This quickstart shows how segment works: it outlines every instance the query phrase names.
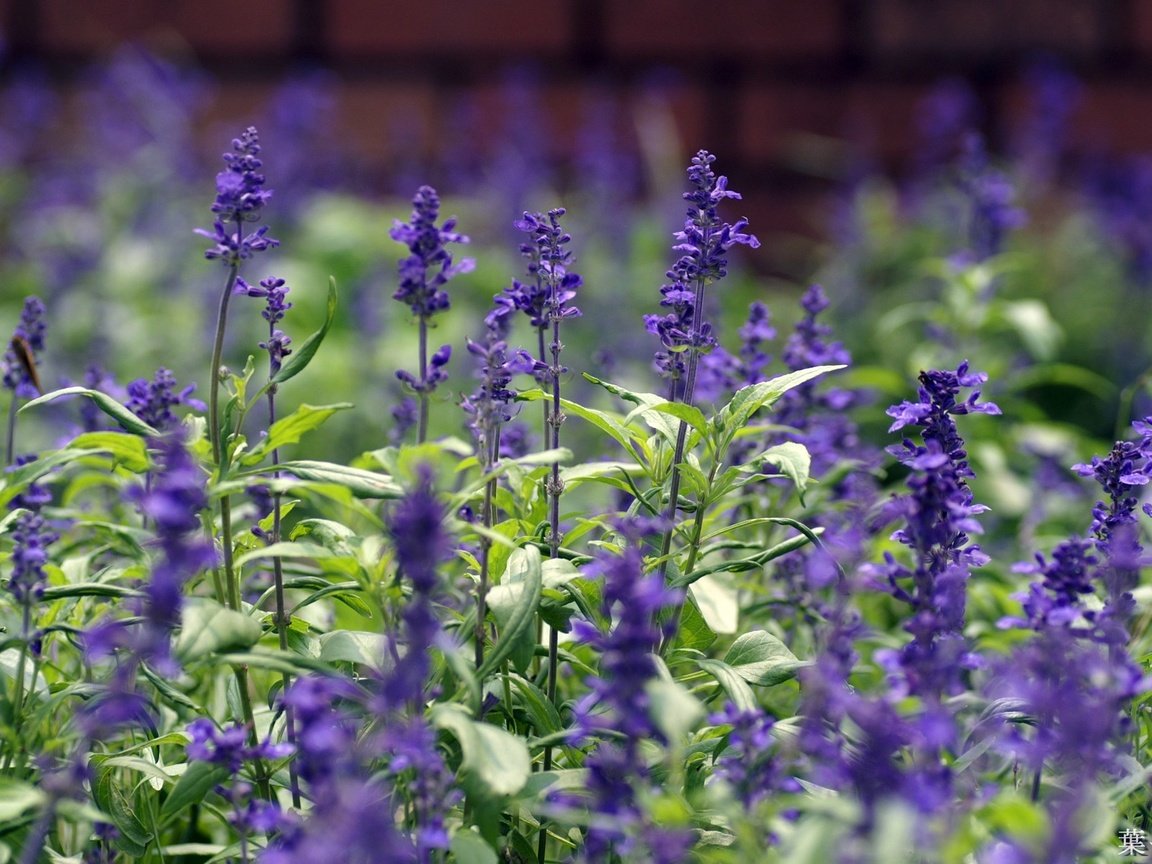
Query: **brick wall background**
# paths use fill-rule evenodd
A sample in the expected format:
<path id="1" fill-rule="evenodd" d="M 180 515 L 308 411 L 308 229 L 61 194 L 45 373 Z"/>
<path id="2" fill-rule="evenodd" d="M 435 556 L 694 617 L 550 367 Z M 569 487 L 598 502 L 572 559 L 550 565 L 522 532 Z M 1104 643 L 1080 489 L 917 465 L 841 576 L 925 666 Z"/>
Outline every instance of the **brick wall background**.
<path id="1" fill-rule="evenodd" d="M 929 88 L 946 76 L 962 76 L 982 100 L 981 124 L 994 148 L 1006 146 L 1024 108 L 1021 71 L 1038 56 L 1055 59 L 1084 82 L 1070 141 L 1082 151 L 1105 144 L 1121 152 L 1152 151 L 1152 0 L 710 0 L 419 0 L 407 3 L 360 0 L 0 0 L 0 25 L 5 41 L 1 73 L 30 61 L 43 65 L 64 88 L 90 64 L 128 41 L 207 70 L 219 83 L 208 111 L 212 117 L 241 117 L 257 108 L 290 70 L 305 66 L 330 68 L 339 83 L 339 134 L 367 163 L 382 166 L 433 159 L 462 146 L 452 119 L 466 102 L 479 120 L 464 137 L 489 154 L 500 152 L 511 134 L 555 164 L 567 164 L 577 148 L 582 120 L 599 105 L 610 104 L 621 142 L 636 149 L 674 137 L 677 156 L 705 145 L 721 157 L 723 171 L 738 180 L 758 229 L 810 225 L 810 208 L 845 164 L 838 140 L 858 140 L 881 165 L 898 170 L 913 158 L 916 108 Z M 516 106 L 516 75 L 531 83 L 531 99 Z M 670 133 L 653 105 L 666 106 L 677 134 Z"/>

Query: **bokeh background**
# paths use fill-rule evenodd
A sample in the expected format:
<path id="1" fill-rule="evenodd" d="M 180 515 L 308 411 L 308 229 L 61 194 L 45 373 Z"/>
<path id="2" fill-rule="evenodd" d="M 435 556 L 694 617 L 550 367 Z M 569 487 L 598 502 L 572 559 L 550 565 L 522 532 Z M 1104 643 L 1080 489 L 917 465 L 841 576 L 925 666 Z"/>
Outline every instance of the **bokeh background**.
<path id="1" fill-rule="evenodd" d="M 1105 436 L 1149 361 L 1149 327 L 1138 309 L 1152 275 L 1152 97 L 1152 4 L 1138 0 L 619 0 L 245 0 L 0 0 L 0 314 L 14 323 L 25 294 L 43 296 L 53 322 L 44 374 L 50 386 L 85 381 L 113 391 L 163 365 L 204 391 L 206 353 L 220 277 L 192 229 L 206 226 L 220 154 L 243 126 L 259 126 L 273 201 L 266 214 L 283 246 L 259 265 L 289 279 L 297 307 L 286 327 L 299 339 L 319 322 L 329 275 L 341 285 L 341 316 L 307 394 L 286 394 L 287 401 L 354 399 L 366 413 L 331 426 L 353 452 L 386 442 L 397 367 L 412 366 L 414 335 L 404 309 L 390 300 L 400 248 L 387 234 L 420 183 L 434 184 L 472 241 L 478 269 L 454 283 L 456 307 L 435 336 L 462 351 L 493 294 L 522 271 L 513 222 L 522 211 L 564 205 L 585 280 L 586 333 L 573 332 L 575 367 L 656 390 L 649 366 L 655 340 L 644 334 L 640 316 L 656 309 L 690 154 L 705 146 L 744 197 L 726 215 L 748 217 L 763 246 L 737 251 L 731 285 L 710 311 L 731 351 L 751 299 L 765 300 L 785 333 L 805 284 L 818 278 L 833 299 L 833 322 L 863 368 L 895 370 L 868 380 L 899 395 L 923 362 L 956 362 L 981 346 L 939 336 L 955 322 L 933 267 L 969 247 L 966 208 L 997 205 L 1000 296 L 1011 302 L 1004 338 L 1029 357 L 1066 371 L 1063 383 L 1040 382 L 1032 396 L 1047 409 Z M 259 337 L 259 310 L 238 305 L 230 332 L 230 357 L 239 365 Z M 471 385 L 465 359 L 456 359 L 451 402 Z M 995 341 L 997 330 L 973 319 L 966 332 Z M 441 433 L 460 433 L 461 421 L 444 410 Z M 1005 371 L 1020 365 L 1011 348 L 1002 350 Z"/>

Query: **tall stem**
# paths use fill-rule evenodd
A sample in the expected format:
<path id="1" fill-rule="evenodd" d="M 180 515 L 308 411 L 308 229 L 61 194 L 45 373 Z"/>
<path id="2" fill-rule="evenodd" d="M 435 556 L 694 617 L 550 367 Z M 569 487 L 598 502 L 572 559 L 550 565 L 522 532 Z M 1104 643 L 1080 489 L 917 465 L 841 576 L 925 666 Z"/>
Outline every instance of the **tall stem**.
<path id="1" fill-rule="evenodd" d="M 17 730 L 23 729 L 22 718 L 23 705 L 25 691 L 24 682 L 28 649 L 29 634 L 31 627 L 31 598 L 26 590 L 25 595 L 22 599 L 22 640 L 15 674 L 13 704 L 13 721 Z M 7 753 L 3 769 L 7 770 L 12 764 L 12 756 L 20 758 L 25 751 L 22 747 L 14 753 Z"/>
<path id="2" fill-rule="evenodd" d="M 275 619 L 280 651 L 288 651 L 287 633 L 288 625 L 283 580 L 283 567 L 281 557 L 272 557 L 275 595 Z M 273 492 L 273 519 L 270 543 L 277 544 L 281 537 L 281 496 L 279 492 Z M 299 809 L 302 804 L 296 759 L 289 760 L 290 787 L 293 806 Z M 285 705 L 286 739 L 293 747 L 296 743 L 294 711 L 290 705 Z M 276 420 L 276 410 L 275 405 L 276 385 L 272 384 L 269 388 L 267 395 L 270 429 Z M 293 677 L 285 671 L 282 675 L 283 687 L 282 692 L 287 693 Z M 279 465 L 279 452 L 277 448 L 272 451 L 271 458 L 273 466 Z M 270 339 L 274 336 L 274 325 L 269 323 Z M 272 475 L 273 481 L 279 478 L 279 471 L 274 471 Z M 269 374 L 274 375 L 277 370 L 271 369 Z"/>
<path id="3" fill-rule="evenodd" d="M 429 395 L 426 388 L 427 384 L 427 318 L 422 314 L 419 318 L 419 379 L 421 387 L 419 394 L 419 412 L 417 442 L 422 445 L 426 440 L 429 417 Z"/>
<path id="4" fill-rule="evenodd" d="M 475 661 L 478 669 L 483 663 L 484 655 L 485 621 L 487 613 L 487 595 L 489 579 L 489 566 L 491 541 L 486 535 L 481 537 L 481 552 L 479 582 L 477 589 L 477 618 L 475 632 Z M 488 423 L 488 439 L 485 443 L 485 468 L 490 469 L 495 463 L 495 457 L 498 452 L 499 423 Z M 486 482 L 482 515 L 482 521 L 485 528 L 490 529 L 492 525 L 496 482 L 494 478 Z"/>
<path id="5" fill-rule="evenodd" d="M 219 411 L 220 374 L 229 303 L 237 280 L 239 263 L 235 258 L 230 264 L 228 274 L 220 300 L 211 363 L 211 375 L 209 391 L 209 436 L 218 477 L 222 479 L 224 470 L 224 446 Z M 233 546 L 230 497 L 225 494 L 220 500 L 221 541 L 227 603 L 234 611 L 241 611 L 240 588 L 233 561 Z M 240 696 L 242 719 L 248 730 L 248 737 L 251 747 L 259 744 L 248 686 L 247 666 L 236 666 L 234 670 Z M 271 800 L 271 791 L 264 761 L 257 759 L 255 765 L 257 786 L 263 798 Z M 237 241 L 242 237 L 242 224 L 238 218 L 236 223 Z"/>
<path id="6" fill-rule="evenodd" d="M 14 463 L 15 453 L 15 434 L 18 405 L 18 395 L 13 391 L 8 414 L 6 454 L 6 465 L 10 466 Z"/>

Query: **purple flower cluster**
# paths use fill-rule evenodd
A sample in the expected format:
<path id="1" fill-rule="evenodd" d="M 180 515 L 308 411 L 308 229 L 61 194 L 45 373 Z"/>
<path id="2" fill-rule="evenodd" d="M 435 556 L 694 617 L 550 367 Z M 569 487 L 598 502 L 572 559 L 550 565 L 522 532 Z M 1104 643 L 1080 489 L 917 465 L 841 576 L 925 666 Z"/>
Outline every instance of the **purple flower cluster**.
<path id="1" fill-rule="evenodd" d="M 730 726 L 725 748 L 720 752 L 715 765 L 714 777 L 728 784 L 745 809 L 750 810 L 780 791 L 797 791 L 799 787 L 794 780 L 783 775 L 772 732 L 775 721 L 764 711 L 741 710 L 729 702 L 723 711 L 710 718 L 712 724 Z"/>
<path id="2" fill-rule="evenodd" d="M 968 245 L 971 256 L 978 262 L 986 260 L 1001 252 L 1008 231 L 1024 223 L 1024 212 L 1014 205 L 1015 189 L 1005 175 L 991 167 L 981 137 L 972 132 L 966 137 L 961 161 L 959 184 L 969 199 L 970 209 L 968 224 Z"/>
<path id="3" fill-rule="evenodd" d="M 970 568 L 980 566 L 989 560 L 977 545 L 969 543 L 969 535 L 983 530 L 975 517 L 987 508 L 976 504 L 965 480 L 973 475 L 953 416 L 971 413 L 1000 414 L 994 403 L 979 402 L 979 390 L 960 403 L 957 399 L 963 389 L 980 385 L 987 376 L 969 372 L 965 362 L 955 371 L 921 372 L 920 402 L 895 405 L 887 413 L 895 419 L 890 432 L 913 425 L 920 428 L 923 445 L 906 438 L 900 447 L 891 449 L 912 472 L 907 482 L 910 493 L 889 503 L 887 515 L 901 517 L 905 525 L 891 537 L 913 551 L 914 565 L 905 565 L 886 552 L 885 563 L 871 570 L 886 579 L 892 595 L 912 606 L 912 615 L 905 627 L 914 639 L 899 652 L 880 652 L 878 658 L 886 667 L 896 686 L 914 694 L 939 699 L 960 689 L 963 670 L 976 664 L 962 633 L 965 615 L 967 582 Z"/>
<path id="4" fill-rule="evenodd" d="M 290 289 L 282 278 L 270 277 L 261 280 L 258 286 L 253 286 L 238 276 L 236 282 L 235 293 L 265 300 L 265 308 L 260 312 L 269 325 L 268 338 L 259 343 L 259 347 L 268 352 L 270 361 L 270 374 L 275 375 L 281 368 L 284 358 L 291 354 L 291 339 L 276 326 L 285 317 L 286 311 L 294 305 L 285 299 Z"/>
<path id="5" fill-rule="evenodd" d="M 254 223 L 260 220 L 263 208 L 271 196 L 271 191 L 264 189 L 265 177 L 260 171 L 263 164 L 259 156 L 261 150 L 257 129 L 250 127 L 232 142 L 232 151 L 222 155 L 227 169 L 216 176 L 217 195 L 211 209 L 216 216 L 211 232 L 197 228 L 197 233 L 213 241 L 215 245 L 204 253 L 209 260 L 219 259 L 227 266 L 232 267 L 258 253 L 279 245 L 279 241 L 267 236 L 268 226 L 261 226 L 251 233 L 244 233 L 244 223 Z"/>
<path id="6" fill-rule="evenodd" d="M 1152 416 L 1132 425 L 1141 437 L 1138 441 L 1118 441 L 1106 458 L 1093 456 L 1089 463 L 1073 465 L 1073 471 L 1082 476 L 1092 477 L 1098 482 L 1106 496 L 1106 500 L 1098 500 L 1093 508 L 1092 530 L 1098 550 L 1106 563 L 1104 578 L 1110 599 L 1116 600 L 1134 588 L 1138 581 L 1143 548 L 1138 539 L 1136 509 L 1139 502 L 1139 490 L 1152 479 Z M 1141 509 L 1147 515 L 1152 515 L 1152 504 L 1145 503 Z"/>
<path id="7" fill-rule="evenodd" d="M 24 510 L 16 517 L 10 532 L 13 541 L 12 562 L 12 574 L 7 585 L 14 598 L 22 605 L 40 599 L 46 586 L 46 576 L 44 568 L 48 561 L 47 547 L 58 539 L 58 535 L 50 529 L 40 510 L 52 501 L 52 496 L 48 489 L 36 483 L 32 483 L 12 500 L 10 508 Z"/>
<path id="8" fill-rule="evenodd" d="M 727 177 L 715 175 L 711 167 L 716 157 L 702 149 L 693 158 L 688 173 L 692 189 L 682 195 L 689 204 L 684 229 L 676 233 L 674 250 L 682 254 L 667 274 L 669 283 L 661 287 L 661 306 L 671 310 L 661 315 L 647 314 L 644 320 L 648 332 L 659 337 L 662 347 L 655 357 L 655 366 L 662 376 L 670 380 L 671 399 L 691 398 L 687 381 L 691 355 L 705 354 L 717 344 L 710 324 L 704 322 L 702 305 L 705 286 L 724 277 L 727 271 L 727 251 L 740 243 L 755 248 L 760 244 L 755 236 L 744 232 L 748 221 L 742 218 L 733 224 L 722 222 L 718 213 L 718 205 L 724 198 L 740 199 L 741 195 L 727 189 Z"/>
<path id="9" fill-rule="evenodd" d="M 607 861 L 613 852 L 625 856 L 646 851 L 652 861 L 669 862 L 680 861 L 692 839 L 681 832 L 660 830 L 644 822 L 637 794 L 650 777 L 640 746 L 644 740 L 665 740 L 649 715 L 649 699 L 646 685 L 658 676 L 654 653 L 664 634 L 656 623 L 663 611 L 681 602 L 682 593 L 667 588 L 657 572 L 644 574 L 641 542 L 645 536 L 658 532 L 663 526 L 648 520 L 633 519 L 620 521 L 615 526 L 627 545 L 617 554 L 605 550 L 598 555 L 586 572 L 603 577 L 602 615 L 614 624 L 605 633 L 588 621 L 573 621 L 574 636 L 595 649 L 599 658 L 599 676 L 588 680 L 589 693 L 576 707 L 578 737 L 591 739 L 607 729 L 621 734 L 620 740 L 600 741 L 585 761 L 592 809 L 596 817 L 587 832 L 583 859 L 592 862 Z"/>
<path id="10" fill-rule="evenodd" d="M 485 317 L 486 337 L 483 343 L 467 340 L 467 349 L 477 360 L 480 383 L 476 391 L 462 400 L 462 407 L 472 418 L 469 425 L 478 443 L 478 449 L 484 464 L 490 464 L 495 457 L 499 439 L 501 425 L 516 415 L 512 405 L 517 393 L 509 387 L 515 374 L 537 372 L 542 364 L 522 349 L 509 349 L 506 340 L 508 329 L 508 307 L 499 305 Z"/>
<path id="11" fill-rule="evenodd" d="M 414 197 L 410 221 L 406 223 L 396 220 L 390 232 L 391 238 L 408 246 L 410 254 L 399 263 L 399 288 L 392 297 L 407 304 L 418 318 L 426 320 L 436 313 L 450 308 L 450 299 L 443 287 L 453 276 L 471 271 L 475 262 L 467 257 L 454 264 L 447 243 L 467 244 L 470 238 L 455 231 L 456 219 L 448 219 L 440 226 L 435 225 L 439 216 L 440 200 L 435 190 L 429 186 L 421 186 Z"/>
<path id="12" fill-rule="evenodd" d="M 245 763 L 261 759 L 273 760 L 283 758 L 295 751 L 292 745 L 266 740 L 255 745 L 248 744 L 248 730 L 238 723 L 220 730 L 213 721 L 207 718 L 198 718 L 189 725 L 188 730 L 191 740 L 187 747 L 187 754 L 190 760 L 224 766 L 233 774 L 238 773 Z"/>
<path id="13" fill-rule="evenodd" d="M 46 329 L 45 313 L 46 309 L 42 301 L 33 295 L 25 299 L 19 323 L 15 329 L 10 343 L 5 351 L 2 362 L 4 386 L 20 398 L 32 398 L 40 394 L 40 389 L 36 366 L 40 354 L 44 349 L 44 340 Z"/>
<path id="14" fill-rule="evenodd" d="M 199 516 L 209 503 L 203 472 L 187 450 L 178 431 L 155 440 L 157 467 L 149 487 L 133 489 L 130 496 L 154 528 L 162 557 L 151 568 L 151 578 L 144 588 L 144 600 L 140 609 L 142 632 L 134 644 L 136 652 L 162 670 L 170 672 L 178 668 L 170 650 L 170 634 L 179 622 L 183 603 L 183 587 L 190 577 L 216 564 L 216 552 L 212 545 L 204 539 Z"/>
<path id="15" fill-rule="evenodd" d="M 161 367 L 156 372 L 151 382 L 145 379 L 137 379 L 127 385 L 127 399 L 126 407 L 142 420 L 161 432 L 172 430 L 179 422 L 172 409 L 178 406 L 187 406 L 199 411 L 206 411 L 205 403 L 191 397 L 196 388 L 195 384 L 188 385 L 177 393 L 177 382 L 174 374 L 168 369 Z"/>
<path id="16" fill-rule="evenodd" d="M 568 305 L 582 283 L 582 277 L 569 270 L 574 255 L 566 247 L 571 241 L 571 236 L 562 229 L 559 219 L 567 212 L 562 208 L 556 208 L 546 214 L 524 212 L 523 217 L 515 222 L 516 229 L 531 235 L 532 241 L 520 244 L 520 254 L 528 260 L 527 272 L 531 281 L 527 284 L 515 279 L 495 300 L 498 308 L 502 306 L 525 313 L 529 318 L 532 326 L 540 330 L 547 328 L 554 318 L 578 317 L 581 313 L 577 307 Z"/>

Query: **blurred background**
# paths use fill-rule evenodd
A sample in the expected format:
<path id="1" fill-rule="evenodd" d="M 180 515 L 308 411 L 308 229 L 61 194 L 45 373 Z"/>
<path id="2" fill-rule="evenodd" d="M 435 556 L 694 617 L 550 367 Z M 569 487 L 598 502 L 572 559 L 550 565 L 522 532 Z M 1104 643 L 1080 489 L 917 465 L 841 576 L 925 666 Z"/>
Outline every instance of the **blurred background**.
<path id="1" fill-rule="evenodd" d="M 992 365 L 1018 371 L 1024 361 L 1064 371 L 1034 380 L 1036 402 L 1105 436 L 1149 361 L 1145 295 L 1152 272 L 1152 21 L 1152 3 L 1127 0 L 630 0 L 430 0 L 410 4 L 341 0 L 0 0 L 0 314 L 14 324 L 25 294 L 43 297 L 52 323 L 44 374 L 52 386 L 86 380 L 111 391 L 163 364 L 203 390 L 211 313 L 221 276 L 192 230 L 208 225 L 220 155 L 243 126 L 259 126 L 273 202 L 265 214 L 283 247 L 258 264 L 289 279 L 297 307 L 285 327 L 299 339 L 319 323 L 329 274 L 341 284 L 341 314 L 316 385 L 329 399 L 354 398 L 379 421 L 335 424 L 352 451 L 387 441 L 397 366 L 412 366 L 414 336 L 404 307 L 390 301 L 401 247 L 387 237 L 419 184 L 432 183 L 471 239 L 477 270 L 452 284 L 461 313 L 443 318 L 437 338 L 456 346 L 456 391 L 471 387 L 463 346 L 493 294 L 522 272 L 513 222 L 522 211 L 564 206 L 586 283 L 582 301 L 591 334 L 572 336 L 585 361 L 571 365 L 656 390 L 648 365 L 656 341 L 643 333 L 642 314 L 656 311 L 690 154 L 707 147 L 744 200 L 726 205 L 726 217 L 747 216 L 764 245 L 739 251 L 727 298 L 710 311 L 733 353 L 751 299 L 767 301 L 785 333 L 804 285 L 819 278 L 833 300 L 832 321 L 863 369 L 893 366 L 894 377 L 873 374 L 868 383 L 903 393 L 920 363 L 957 362 L 990 341 Z M 257 304 L 240 305 L 229 336 L 233 362 L 240 365 L 260 334 Z M 994 275 L 957 289 L 940 267 L 994 261 Z M 996 311 L 989 286 L 1011 306 Z M 455 415 L 441 431 L 459 431 Z"/>

